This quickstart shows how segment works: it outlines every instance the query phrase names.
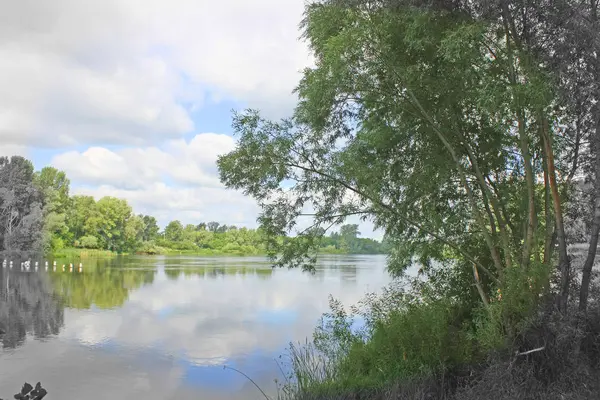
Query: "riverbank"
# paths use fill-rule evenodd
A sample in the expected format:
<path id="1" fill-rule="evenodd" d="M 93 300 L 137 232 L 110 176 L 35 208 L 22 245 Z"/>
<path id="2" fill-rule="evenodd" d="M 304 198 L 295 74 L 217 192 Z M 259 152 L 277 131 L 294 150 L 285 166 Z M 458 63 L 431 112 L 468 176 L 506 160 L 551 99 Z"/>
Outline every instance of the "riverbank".
<path id="1" fill-rule="evenodd" d="M 560 315 L 549 307 L 542 309 L 519 336 L 492 348 L 485 348 L 484 338 L 468 337 L 451 325 L 445 326 L 443 319 L 437 324 L 433 315 L 422 311 L 408 318 L 400 319 L 396 316 L 387 321 L 381 321 L 371 338 L 364 342 L 357 341 L 349 346 L 345 355 L 332 362 L 314 347 L 291 347 L 293 372 L 287 384 L 281 388 L 279 400 L 462 400 L 567 399 L 588 400 L 597 399 L 600 392 L 600 310 L 596 304 L 586 317 L 577 316 L 576 309 L 568 316 Z M 343 337 L 339 334 L 345 328 L 338 326 L 338 340 Z"/>
<path id="2" fill-rule="evenodd" d="M 113 257 L 119 254 L 112 251 L 106 250 L 92 249 L 70 248 L 65 248 L 54 252 L 50 255 L 54 258 L 72 258 L 76 259 L 85 258 L 100 258 Z"/>
<path id="3" fill-rule="evenodd" d="M 450 293 L 442 292 L 424 301 L 393 285 L 383 296 L 369 298 L 349 313 L 333 301 L 330 311 L 315 331 L 313 344 L 302 346 L 292 346 L 289 352 L 292 372 L 280 390 L 280 400 L 334 400 L 359 399 L 363 400 L 434 399 L 444 400 L 531 399 L 597 399 L 600 393 L 600 260 L 596 261 L 590 292 L 590 304 L 586 315 L 578 314 L 578 296 L 571 295 L 571 304 L 566 314 L 557 313 L 553 294 L 530 296 L 530 290 L 520 288 L 512 294 L 514 301 L 505 301 L 502 295 L 490 300 L 489 306 L 471 310 L 453 301 Z M 574 294 L 578 291 L 580 272 L 587 246 L 571 246 Z M 353 329 L 353 319 L 357 317 L 367 320 L 366 326 L 361 332 Z"/>
<path id="4" fill-rule="evenodd" d="M 215 249 L 180 250 L 156 246 L 152 248 L 134 252 L 133 254 L 140 255 L 178 255 L 201 256 L 238 256 L 242 257 L 247 256 L 268 256 L 265 251 L 254 249 L 230 251 Z M 133 253 L 120 253 L 107 250 L 76 248 L 65 248 L 52 253 L 51 256 L 55 258 L 72 258 L 76 259 L 85 258 L 99 258 L 114 257 L 120 255 L 128 255 Z M 320 255 L 357 255 L 340 249 L 333 249 L 326 248 L 318 250 Z M 378 255 L 376 254 L 368 254 L 371 255 Z"/>

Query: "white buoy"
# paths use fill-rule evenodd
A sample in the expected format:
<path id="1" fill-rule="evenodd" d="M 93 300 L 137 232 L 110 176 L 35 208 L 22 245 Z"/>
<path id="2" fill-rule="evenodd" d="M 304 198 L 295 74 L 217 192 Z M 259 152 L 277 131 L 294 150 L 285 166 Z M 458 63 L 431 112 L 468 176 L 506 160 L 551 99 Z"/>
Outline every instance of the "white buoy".
<path id="1" fill-rule="evenodd" d="M 69 264 L 69 271 L 72 272 L 73 270 L 73 264 L 71 264 L 73 263 Z"/>
<path id="2" fill-rule="evenodd" d="M 65 266 L 63 263 L 62 268 L 63 273 L 65 270 Z"/>
<path id="3" fill-rule="evenodd" d="M 82 269 L 83 267 L 81 262 L 79 265 L 79 272 L 82 272 Z"/>

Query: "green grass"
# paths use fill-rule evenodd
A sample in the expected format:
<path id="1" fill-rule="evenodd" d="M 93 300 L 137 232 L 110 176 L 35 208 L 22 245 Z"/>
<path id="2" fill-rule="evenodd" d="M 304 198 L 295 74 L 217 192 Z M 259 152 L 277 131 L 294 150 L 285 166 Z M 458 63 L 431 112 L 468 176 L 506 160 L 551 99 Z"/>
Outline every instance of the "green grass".
<path id="1" fill-rule="evenodd" d="M 112 251 L 107 250 L 93 249 L 71 248 L 65 248 L 60 250 L 54 251 L 51 255 L 56 258 L 100 258 L 113 257 L 117 255 L 117 253 Z"/>
<path id="2" fill-rule="evenodd" d="M 266 252 L 258 249 L 248 250 L 238 250 L 230 251 L 218 249 L 181 250 L 157 246 L 153 246 L 150 248 L 140 249 L 134 254 L 149 255 L 179 255 L 202 256 L 267 256 Z M 54 258 L 99 258 L 112 257 L 121 254 L 131 254 L 129 253 L 118 253 L 113 251 L 96 249 L 72 248 L 66 248 L 50 253 Z M 318 254 L 331 255 L 342 254 L 350 254 L 340 249 L 320 249 Z"/>
<path id="3" fill-rule="evenodd" d="M 292 370 L 278 389 L 278 400 L 412 400 L 416 399 L 473 400 L 491 399 L 506 400 L 525 398 L 534 400 L 551 399 L 597 399 L 600 394 L 600 314 L 597 306 L 584 321 L 580 315 L 566 316 L 539 308 L 540 312 L 511 344 L 500 351 L 485 349 L 485 338 L 469 337 L 467 328 L 451 329 L 456 315 L 442 305 L 420 307 L 392 316 L 386 321 L 380 321 L 369 340 L 352 343 L 349 351 L 336 360 L 326 358 L 318 347 L 311 343 L 291 347 L 288 354 Z M 534 350 L 528 356 L 522 355 L 529 350 Z"/>
<path id="4" fill-rule="evenodd" d="M 156 247 L 150 251 L 139 251 L 135 254 L 158 255 L 180 255 L 203 256 L 266 256 L 266 253 L 260 252 L 253 252 L 234 251 L 226 252 L 221 250 L 215 249 L 184 250 L 173 249 L 162 247 Z"/>

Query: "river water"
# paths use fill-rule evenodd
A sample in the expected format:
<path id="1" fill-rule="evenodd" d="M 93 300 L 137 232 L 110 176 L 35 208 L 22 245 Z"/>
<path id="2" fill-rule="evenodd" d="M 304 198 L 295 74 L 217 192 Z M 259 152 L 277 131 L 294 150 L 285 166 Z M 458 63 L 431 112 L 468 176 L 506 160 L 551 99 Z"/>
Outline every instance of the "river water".
<path id="1" fill-rule="evenodd" d="M 81 272 L 77 262 L 71 272 L 68 260 L 59 260 L 57 268 L 46 271 L 41 260 L 37 272 L 33 264 L 28 272 L 16 266 L 0 269 L 0 327 L 5 333 L 0 335 L 0 398 L 11 398 L 25 381 L 35 384 L 39 380 L 48 391 L 47 400 L 130 398 L 159 399 L 191 398 L 207 400 L 218 399 L 261 399 L 261 395 L 249 380 L 224 365 L 243 371 L 271 396 L 276 393 L 275 379 L 283 379 L 277 360 L 285 365 L 285 352 L 290 342 L 303 342 L 310 337 L 322 313 L 328 310 L 328 296 L 332 295 L 347 305 L 354 304 L 368 292 L 377 292 L 391 280 L 385 270 L 385 256 L 322 256 L 313 275 L 299 270 L 272 269 L 266 259 L 258 257 L 217 258 L 186 256 L 125 256 L 104 260 L 84 260 Z"/>

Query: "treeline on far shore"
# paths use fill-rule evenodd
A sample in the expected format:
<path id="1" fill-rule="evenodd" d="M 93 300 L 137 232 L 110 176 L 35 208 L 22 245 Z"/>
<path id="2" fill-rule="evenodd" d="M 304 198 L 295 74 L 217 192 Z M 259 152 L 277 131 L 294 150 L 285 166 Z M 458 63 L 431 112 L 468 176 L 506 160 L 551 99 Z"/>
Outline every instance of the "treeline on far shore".
<path id="1" fill-rule="evenodd" d="M 22 157 L 0 157 L 0 251 L 8 252 L 23 251 L 38 251 L 68 256 L 92 255 L 107 255 L 117 253 L 164 254 L 175 253 L 187 253 L 213 255 L 255 255 L 267 253 L 267 235 L 259 229 L 252 229 L 211 221 L 184 225 L 180 220 L 171 221 L 164 229 L 160 228 L 155 216 L 136 214 L 126 200 L 108 196 L 97 200 L 90 196 L 70 195 L 70 182 L 65 173 L 49 166 L 35 172 L 32 162 Z M 385 253 L 385 245 L 373 239 L 359 238 L 358 225 L 343 225 L 338 232 L 333 232 L 321 240 L 319 251 L 325 253 L 356 254 L 376 254 Z M 282 236 L 276 239 L 281 242 L 296 239 Z"/>

